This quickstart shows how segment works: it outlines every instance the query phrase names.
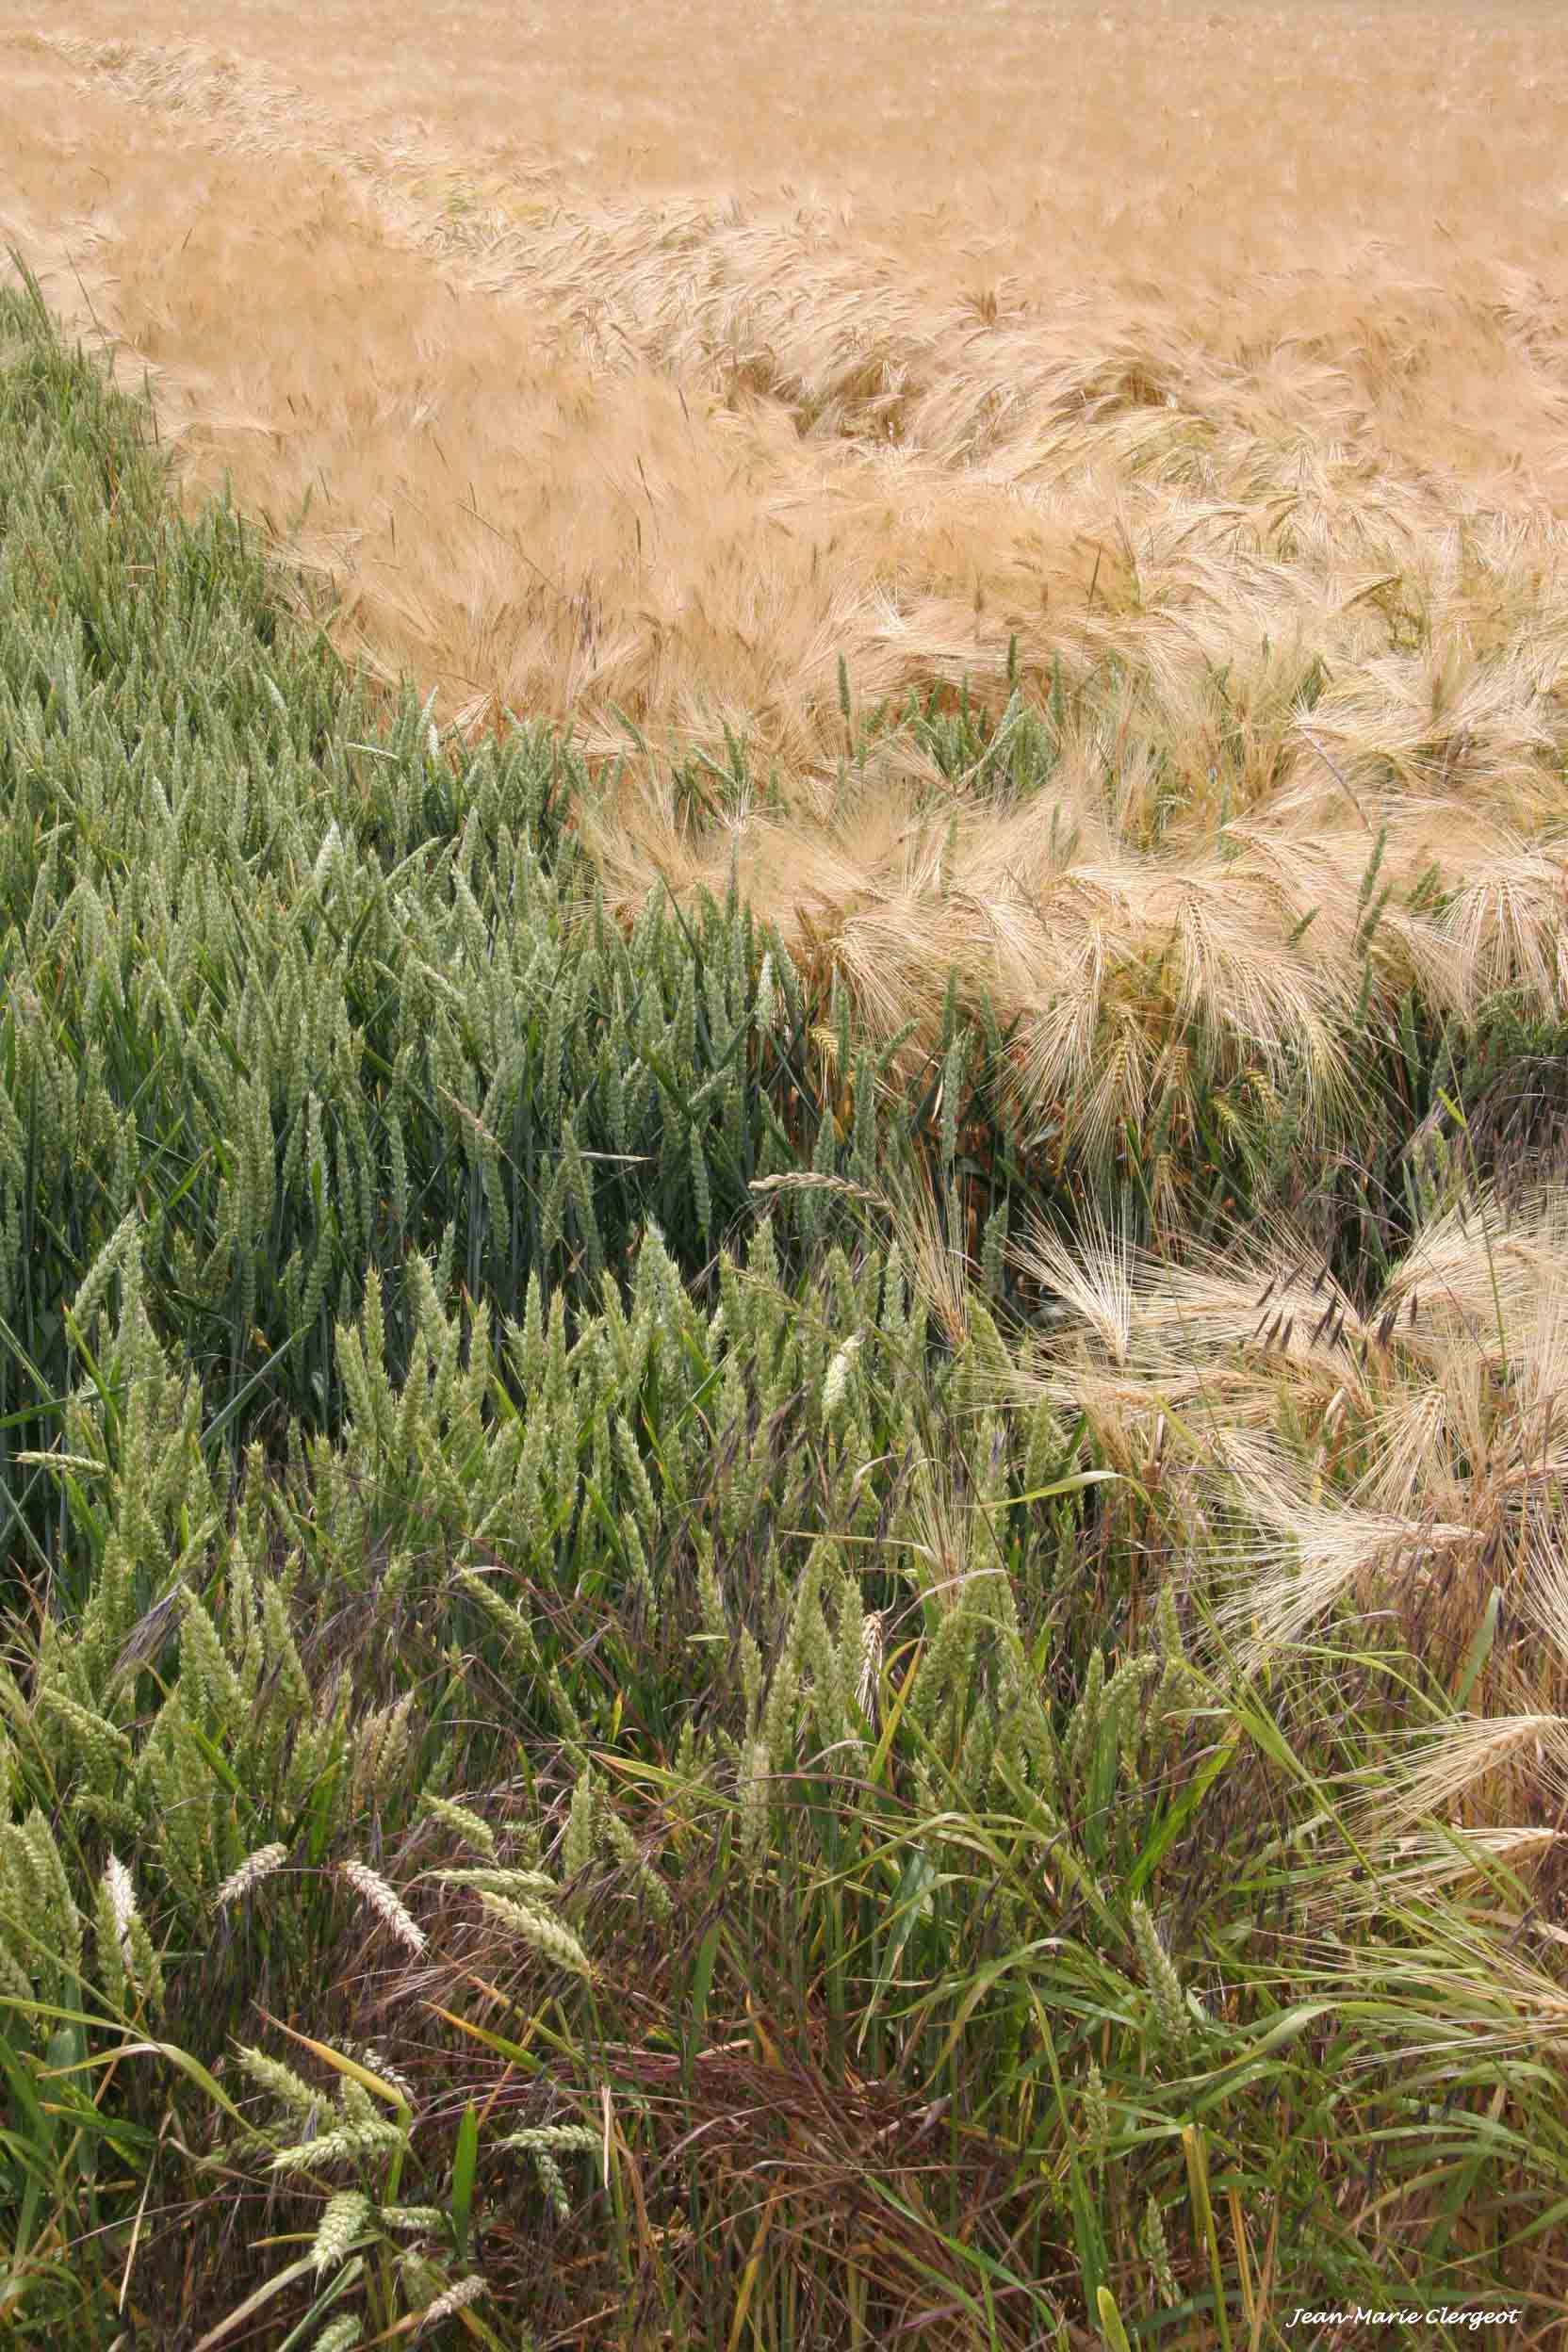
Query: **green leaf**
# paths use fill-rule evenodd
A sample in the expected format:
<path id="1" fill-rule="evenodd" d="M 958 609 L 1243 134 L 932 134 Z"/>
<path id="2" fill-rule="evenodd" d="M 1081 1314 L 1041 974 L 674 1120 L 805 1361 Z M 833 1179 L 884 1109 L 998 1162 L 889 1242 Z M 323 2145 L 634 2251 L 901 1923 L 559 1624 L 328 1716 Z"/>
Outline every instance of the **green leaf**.
<path id="1" fill-rule="evenodd" d="M 1164 1816 L 1129 1876 L 1129 1895 L 1140 1895 L 1164 1855 L 1199 1809 L 1212 1786 L 1233 1758 L 1240 1738 L 1239 1727 L 1233 1726 L 1213 1754 L 1206 1760 L 1187 1788 Z"/>
<path id="2" fill-rule="evenodd" d="M 1110 2352 L 1130 2352 L 1129 2341 L 1115 2300 L 1109 2289 L 1103 2283 L 1099 2287 L 1096 2300 L 1101 2330 Z"/>
<path id="3" fill-rule="evenodd" d="M 478 2115 L 471 2101 L 466 2109 L 458 2130 L 451 2178 L 451 2214 L 456 2252 L 461 2259 L 466 2256 L 469 2235 L 471 2206 L 479 2143 Z"/>
<path id="4" fill-rule="evenodd" d="M 716 1920 L 707 1930 L 698 1950 L 690 1989 L 690 2018 L 684 2052 L 684 2084 L 689 2093 L 693 2069 L 703 2042 L 710 1990 L 720 1940 L 720 1925 Z"/>
<path id="5" fill-rule="evenodd" d="M 938 1872 L 923 1850 L 915 1850 L 907 1860 L 895 1897 L 890 1929 L 871 2001 L 867 2004 L 857 2045 L 858 2053 L 921 1910 L 938 1880 Z"/>
<path id="6" fill-rule="evenodd" d="M 1498 1624 L 1501 1599 L 1500 1589 L 1494 1587 L 1471 1642 L 1453 1696 L 1453 1704 L 1456 1714 L 1463 1711 L 1491 1654 Z"/>

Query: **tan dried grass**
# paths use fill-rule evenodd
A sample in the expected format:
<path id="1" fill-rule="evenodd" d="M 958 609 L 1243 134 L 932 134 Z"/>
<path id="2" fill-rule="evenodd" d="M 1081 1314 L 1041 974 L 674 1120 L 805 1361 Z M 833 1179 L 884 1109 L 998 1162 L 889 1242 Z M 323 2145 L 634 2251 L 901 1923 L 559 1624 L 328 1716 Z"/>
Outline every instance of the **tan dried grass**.
<path id="1" fill-rule="evenodd" d="M 1218 1619 L 1245 1673 L 1317 1634 L 1342 1602 L 1403 1632 L 1439 1674 L 1455 1680 L 1494 1591 L 1512 1628 L 1497 1651 L 1511 1707 L 1533 1714 L 1568 1706 L 1568 1590 L 1560 1500 L 1568 1483 L 1568 1193 L 1548 1187 L 1505 1213 L 1494 1198 L 1470 1190 L 1435 1208 L 1376 1303 L 1360 1315 L 1322 1263 L 1288 1230 L 1259 1233 L 1250 1248 L 1189 1255 L 1185 1265 L 1130 1256 L 1115 1235 L 1091 1230 L 1082 1248 L 1029 1236 L 1013 1252 L 1018 1266 L 1054 1297 L 1053 1327 L 1021 1365 L 1018 1390 L 1086 1417 L 1100 1457 L 1141 1479 L 1159 1429 L 1161 1506 L 1172 1539 L 1231 1564 Z"/>
<path id="2" fill-rule="evenodd" d="M 1391 911 L 1378 954 L 1455 1004 L 1504 981 L 1563 1001 L 1560 808 L 1568 621 L 1561 313 L 1568 28 L 1551 8 L 1371 6 L 902 10 L 797 0 L 755 22 L 716 8 L 394 10 L 325 0 L 304 42 L 289 11 L 45 4 L 0 39 L 0 219 L 61 305 L 120 337 L 122 371 L 148 371 L 193 493 L 227 477 L 279 552 L 332 587 L 340 641 L 388 675 L 410 669 L 468 727 L 505 710 L 574 718 L 590 751 L 626 750 L 623 711 L 659 752 L 738 734 L 781 788 L 767 807 L 742 792 L 695 831 L 655 760 L 641 760 L 596 841 L 613 896 L 740 878 L 800 953 L 830 955 L 878 1027 L 934 1013 L 949 966 L 1021 1021 L 1022 1085 L 1100 1139 L 1184 1083 L 1181 1033 L 1196 1013 L 1267 1086 L 1302 1065 L 1331 1100 L 1370 840 L 1389 825 L 1383 877 L 1406 885 L 1432 864 L 1462 894 L 1442 918 Z M 1119 683 L 1072 704 L 1050 808 L 983 806 L 904 742 L 841 791 L 841 656 L 860 706 L 963 678 L 999 700 L 1012 639 L 1026 692 L 1120 662 Z"/>

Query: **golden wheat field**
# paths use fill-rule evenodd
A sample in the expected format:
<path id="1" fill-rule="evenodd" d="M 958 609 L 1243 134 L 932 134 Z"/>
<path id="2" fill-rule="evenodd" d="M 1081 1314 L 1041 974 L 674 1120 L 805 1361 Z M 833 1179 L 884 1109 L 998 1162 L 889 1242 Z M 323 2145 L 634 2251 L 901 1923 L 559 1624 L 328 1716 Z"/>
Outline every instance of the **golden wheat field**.
<path id="1" fill-rule="evenodd" d="M 930 998 L 950 964 L 1024 1021 L 1027 1067 L 1043 1094 L 1094 1071 L 1090 1123 L 1136 1111 L 1179 1018 L 1201 1004 L 1262 1069 L 1305 1047 L 1331 1090 L 1360 876 L 1385 824 L 1387 876 L 1463 883 L 1440 921 L 1391 921 L 1382 946 L 1452 1003 L 1505 979 L 1556 1002 L 1562 860 L 1551 831 L 1564 740 L 1568 503 L 1568 21 L 1552 7 L 835 6 L 378 7 L 331 0 L 311 12 L 87 1 L 28 8 L 0 37 L 0 226 L 73 322 L 116 337 L 122 374 L 148 380 L 193 494 L 224 479 L 283 558 L 327 586 L 344 648 L 432 689 L 452 724 L 570 714 L 590 752 L 647 741 L 597 844 L 613 892 L 741 873 L 760 909 L 840 961 L 868 1019 L 890 1023 Z M 900 734 L 845 792 L 840 666 L 858 707 L 963 680 L 983 698 L 1079 686 L 1052 824 L 952 789 L 933 831 L 931 764 Z M 720 821 L 694 833 L 668 783 L 669 746 L 721 748 L 728 727 L 776 790 L 732 792 Z"/>

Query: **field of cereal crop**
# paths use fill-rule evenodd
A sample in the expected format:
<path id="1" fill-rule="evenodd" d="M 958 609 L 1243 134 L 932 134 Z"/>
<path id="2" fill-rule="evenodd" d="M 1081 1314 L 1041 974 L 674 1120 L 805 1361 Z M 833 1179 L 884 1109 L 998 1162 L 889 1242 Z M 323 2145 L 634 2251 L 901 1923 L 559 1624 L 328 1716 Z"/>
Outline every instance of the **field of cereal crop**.
<path id="1" fill-rule="evenodd" d="M 1261 2346 L 1350 2342 L 1299 2311 L 1418 2310 L 1422 2343 L 1554 2343 L 1561 2329 L 1568 1471 L 1568 21 L 1550 6 L 778 6 L 244 8 L 30 5 L 0 40 L 0 2326 L 37 2344 L 661 2346 Z"/>

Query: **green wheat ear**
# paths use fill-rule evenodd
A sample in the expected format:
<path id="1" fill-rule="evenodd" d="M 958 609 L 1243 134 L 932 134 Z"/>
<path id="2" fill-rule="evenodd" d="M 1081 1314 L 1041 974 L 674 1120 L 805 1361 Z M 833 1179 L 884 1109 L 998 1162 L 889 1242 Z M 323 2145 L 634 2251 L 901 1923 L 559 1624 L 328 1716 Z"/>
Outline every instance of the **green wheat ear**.
<path id="1" fill-rule="evenodd" d="M 1162 2037 L 1173 2050 L 1181 2050 L 1190 2038 L 1192 2021 L 1174 1965 L 1166 1950 L 1145 1903 L 1135 1898 L 1130 1909 L 1134 1939 Z"/>
<path id="2" fill-rule="evenodd" d="M 341 2314 L 330 2321 L 312 2340 L 311 2352 L 352 2352 L 364 2340 L 364 2324 L 360 2317 L 351 2312 Z"/>
<path id="3" fill-rule="evenodd" d="M 1143 2248 L 1152 2269 L 1156 2289 L 1167 2310 L 1174 2310 L 1180 2298 L 1161 2208 L 1157 2198 L 1151 2193 L 1146 2205 L 1142 2240 Z"/>

